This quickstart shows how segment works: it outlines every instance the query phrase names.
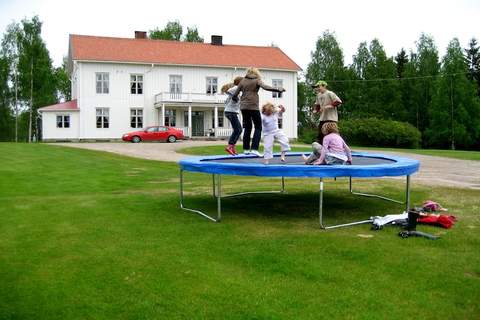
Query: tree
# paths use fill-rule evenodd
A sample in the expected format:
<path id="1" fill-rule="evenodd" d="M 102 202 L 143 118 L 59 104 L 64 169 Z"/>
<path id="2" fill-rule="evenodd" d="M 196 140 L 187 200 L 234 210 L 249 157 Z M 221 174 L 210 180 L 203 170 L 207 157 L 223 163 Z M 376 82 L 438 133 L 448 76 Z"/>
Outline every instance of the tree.
<path id="1" fill-rule="evenodd" d="M 403 76 L 405 69 L 406 65 L 408 62 L 408 57 L 404 49 L 402 48 L 395 58 L 396 65 L 397 71 L 397 77 L 401 79 Z"/>
<path id="2" fill-rule="evenodd" d="M 21 22 L 22 29 L 19 38 L 19 61 L 18 65 L 19 77 L 19 96 L 29 105 L 28 140 L 30 142 L 34 134 L 38 138 L 39 134 L 37 126 L 37 108 L 57 102 L 56 89 L 54 73 L 51 60 L 46 46 L 41 37 L 41 28 L 42 24 L 36 15 L 31 20 L 25 19 Z"/>
<path id="3" fill-rule="evenodd" d="M 12 133 L 11 126 L 12 122 L 12 116 L 10 106 L 10 90 L 8 85 L 9 77 L 9 62 L 7 58 L 3 56 L 0 56 L 0 141 L 10 141 Z"/>
<path id="4" fill-rule="evenodd" d="M 479 47 L 475 38 L 472 38 L 467 49 L 465 49 L 466 57 L 468 65 L 469 75 L 470 79 L 475 81 L 477 85 L 477 91 L 480 96 L 480 52 Z"/>
<path id="5" fill-rule="evenodd" d="M 164 29 L 160 30 L 158 28 L 149 31 L 149 38 L 151 39 L 172 40 L 176 41 L 180 41 L 183 32 L 183 28 L 178 20 L 174 20 L 176 21 L 172 21 L 168 22 Z"/>
<path id="6" fill-rule="evenodd" d="M 433 93 L 435 92 L 436 78 L 440 70 L 440 65 L 437 48 L 432 37 L 422 33 L 417 43 L 417 57 L 415 60 L 416 66 L 415 66 L 418 76 L 423 77 L 415 82 L 418 87 L 420 94 L 417 98 L 414 105 L 416 122 L 415 125 L 422 133 L 429 124 L 429 109 L 431 105 Z"/>
<path id="7" fill-rule="evenodd" d="M 433 96 L 433 102 L 431 108 L 431 120 L 428 128 L 425 133 L 429 146 L 440 147 L 442 148 L 449 147 L 453 149 L 458 148 L 470 148 L 477 144 L 480 137 L 480 100 L 476 93 L 475 83 L 467 77 L 468 65 L 459 42 L 456 37 L 449 44 L 447 48 L 447 52 L 442 62 L 441 75 L 437 81 L 437 88 Z"/>
<path id="8" fill-rule="evenodd" d="M 68 61 L 67 57 L 63 57 L 63 62 L 61 67 L 55 68 L 55 79 L 57 91 L 57 96 L 65 101 L 70 101 L 71 99 L 71 81 L 68 72 Z"/>
<path id="9" fill-rule="evenodd" d="M 203 43 L 204 41 L 204 39 L 199 35 L 197 27 L 187 27 L 187 32 L 184 38 L 184 41 L 189 42 L 199 42 Z"/>
<path id="10" fill-rule="evenodd" d="M 14 116 L 15 120 L 14 131 L 14 139 L 16 143 L 18 140 L 18 125 L 20 106 L 19 108 L 18 93 L 18 76 L 19 50 L 19 41 L 21 33 L 21 29 L 19 23 L 14 22 L 7 26 L 6 32 L 3 37 L 2 42 L 2 47 L 1 51 L 8 65 L 8 73 L 7 86 L 9 81 L 11 82 L 13 87 L 10 91 L 13 91 L 12 96 L 11 103 L 13 103 Z"/>

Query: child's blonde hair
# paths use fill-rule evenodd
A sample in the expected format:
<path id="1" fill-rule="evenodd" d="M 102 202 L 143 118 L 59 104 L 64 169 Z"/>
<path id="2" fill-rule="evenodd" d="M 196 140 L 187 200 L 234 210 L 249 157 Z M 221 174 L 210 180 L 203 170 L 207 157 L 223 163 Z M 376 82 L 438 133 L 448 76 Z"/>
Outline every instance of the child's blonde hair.
<path id="1" fill-rule="evenodd" d="M 327 135 L 331 133 L 339 133 L 339 130 L 336 122 L 327 122 L 323 124 L 321 130 L 324 135 Z"/>
<path id="2" fill-rule="evenodd" d="M 270 102 L 265 103 L 262 107 L 262 114 L 266 114 L 267 112 L 271 114 L 274 113 L 275 109 L 274 105 Z"/>
<path id="3" fill-rule="evenodd" d="M 223 93 L 226 93 L 228 90 L 234 86 L 234 83 L 228 83 L 224 85 L 223 85 L 221 89 L 222 94 Z"/>
<path id="4" fill-rule="evenodd" d="M 246 72 L 247 76 L 249 75 L 253 75 L 257 77 L 259 79 L 261 78 L 261 74 L 260 72 L 257 68 L 251 67 L 249 68 L 248 68 Z"/>
<path id="5" fill-rule="evenodd" d="M 244 77 L 238 76 L 234 79 L 233 83 L 228 83 L 222 86 L 221 91 L 223 93 L 225 93 L 231 88 L 238 85 L 243 78 Z"/>

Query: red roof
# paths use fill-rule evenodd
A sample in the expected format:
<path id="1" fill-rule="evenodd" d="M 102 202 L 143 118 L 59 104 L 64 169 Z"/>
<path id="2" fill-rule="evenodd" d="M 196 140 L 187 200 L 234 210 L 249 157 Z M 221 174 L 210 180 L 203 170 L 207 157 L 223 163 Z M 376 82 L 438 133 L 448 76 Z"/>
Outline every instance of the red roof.
<path id="1" fill-rule="evenodd" d="M 77 101 L 76 99 L 71 101 L 65 102 L 40 108 L 37 110 L 41 112 L 56 111 L 78 111 Z"/>
<path id="2" fill-rule="evenodd" d="M 237 45 L 216 45 L 201 43 L 159 40 L 103 37 L 78 35 L 70 35 L 70 55 L 73 60 L 129 62 L 183 65 L 194 65 L 240 67 L 254 67 L 266 69 L 277 69 L 298 71 L 302 69 L 280 49 L 276 47 L 245 46 Z"/>

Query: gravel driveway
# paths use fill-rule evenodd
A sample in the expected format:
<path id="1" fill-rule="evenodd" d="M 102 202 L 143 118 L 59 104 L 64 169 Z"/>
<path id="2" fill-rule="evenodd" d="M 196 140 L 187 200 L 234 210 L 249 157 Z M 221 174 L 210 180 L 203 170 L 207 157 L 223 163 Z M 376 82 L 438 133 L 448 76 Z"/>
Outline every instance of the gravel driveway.
<path id="1" fill-rule="evenodd" d="M 412 158 L 419 160 L 421 164 L 419 172 L 412 176 L 413 182 L 427 185 L 446 186 L 474 189 L 480 190 L 480 161 L 461 160 L 449 158 L 412 154 L 408 154 L 393 152 L 381 152 L 388 154 L 395 154 Z M 189 147 L 220 145 L 225 144 L 225 141 L 197 141 L 187 140 L 174 143 L 136 143 L 138 144 L 120 142 L 114 143 L 54 143 L 57 145 L 110 152 L 128 156 L 146 159 L 164 161 L 177 161 L 186 156 L 175 151 Z"/>

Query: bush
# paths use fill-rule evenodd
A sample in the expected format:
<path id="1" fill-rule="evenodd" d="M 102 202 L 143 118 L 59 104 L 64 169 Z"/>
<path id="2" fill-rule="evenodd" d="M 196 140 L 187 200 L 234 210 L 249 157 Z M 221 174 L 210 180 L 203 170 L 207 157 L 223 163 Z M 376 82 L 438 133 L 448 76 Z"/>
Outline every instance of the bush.
<path id="1" fill-rule="evenodd" d="M 343 120 L 339 122 L 340 132 L 345 141 L 350 145 L 365 146 L 386 147 L 419 148 L 421 140 L 421 132 L 409 123 L 389 120 L 384 120 L 373 118 L 366 119 L 359 119 Z M 305 143 L 310 143 L 316 139 L 317 133 L 317 129 L 306 129 L 301 132 L 299 140 Z"/>

